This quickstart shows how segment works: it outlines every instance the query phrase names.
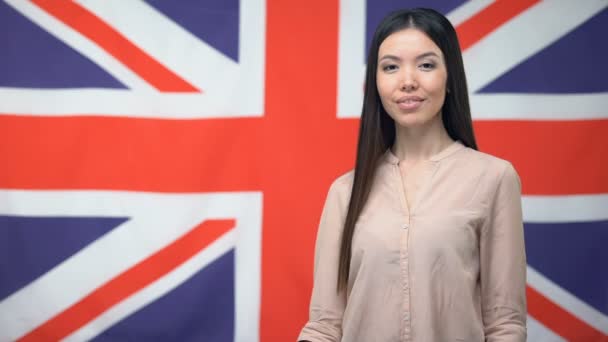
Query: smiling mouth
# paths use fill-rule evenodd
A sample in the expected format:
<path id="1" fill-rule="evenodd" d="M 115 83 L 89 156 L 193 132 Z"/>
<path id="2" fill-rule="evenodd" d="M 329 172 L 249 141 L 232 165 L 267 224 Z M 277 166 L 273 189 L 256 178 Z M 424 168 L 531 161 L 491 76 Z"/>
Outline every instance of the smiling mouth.
<path id="1" fill-rule="evenodd" d="M 398 101 L 397 104 L 399 108 L 403 110 L 410 111 L 414 110 L 420 107 L 424 100 L 422 99 L 405 99 L 407 100 Z"/>

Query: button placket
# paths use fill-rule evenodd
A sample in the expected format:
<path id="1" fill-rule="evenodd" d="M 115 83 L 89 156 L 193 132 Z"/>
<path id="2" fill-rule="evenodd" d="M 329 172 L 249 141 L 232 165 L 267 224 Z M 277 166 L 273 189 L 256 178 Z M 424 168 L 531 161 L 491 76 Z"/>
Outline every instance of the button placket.
<path id="1" fill-rule="evenodd" d="M 411 323 L 410 300 L 409 264 L 409 253 L 408 249 L 411 221 L 411 213 L 405 194 L 404 183 L 398 163 L 395 166 L 395 171 L 398 182 L 399 196 L 403 210 L 404 216 L 404 220 L 401 226 L 402 230 L 400 248 L 400 263 L 402 283 L 402 287 L 404 298 L 403 312 L 401 318 L 401 325 L 400 330 L 401 334 L 400 341 L 406 342 L 411 340 Z"/>

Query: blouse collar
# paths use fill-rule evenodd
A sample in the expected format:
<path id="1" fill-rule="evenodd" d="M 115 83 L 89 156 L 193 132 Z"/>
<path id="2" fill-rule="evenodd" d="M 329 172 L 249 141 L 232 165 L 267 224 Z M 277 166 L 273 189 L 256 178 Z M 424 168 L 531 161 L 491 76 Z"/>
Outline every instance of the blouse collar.
<path id="1" fill-rule="evenodd" d="M 452 143 L 442 150 L 436 154 L 430 157 L 428 160 L 434 162 L 438 162 L 442 159 L 465 147 L 461 142 L 457 140 Z M 390 148 L 385 152 L 385 161 L 391 164 L 397 165 L 400 161 L 398 157 L 394 155 Z"/>

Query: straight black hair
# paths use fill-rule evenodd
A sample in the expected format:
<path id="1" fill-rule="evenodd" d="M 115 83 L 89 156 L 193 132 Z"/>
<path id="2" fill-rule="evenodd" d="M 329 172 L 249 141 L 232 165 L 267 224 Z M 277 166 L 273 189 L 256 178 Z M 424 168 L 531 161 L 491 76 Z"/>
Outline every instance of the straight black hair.
<path id="1" fill-rule="evenodd" d="M 448 76 L 446 87 L 447 93 L 441 111 L 442 122 L 449 136 L 454 140 L 458 140 L 466 146 L 477 150 L 473 129 L 464 67 L 459 42 L 454 28 L 446 17 L 433 9 L 418 8 L 392 12 L 381 21 L 374 34 L 368 53 L 363 105 L 361 116 L 352 190 L 342 236 L 339 261 L 339 270 L 336 289 L 340 291 L 346 288 L 348 283 L 353 236 L 356 222 L 364 207 L 371 189 L 377 165 L 383 155 L 395 142 L 395 123 L 382 106 L 376 83 L 379 47 L 384 40 L 393 33 L 406 29 L 416 29 L 426 34 L 440 49 L 444 56 Z"/>

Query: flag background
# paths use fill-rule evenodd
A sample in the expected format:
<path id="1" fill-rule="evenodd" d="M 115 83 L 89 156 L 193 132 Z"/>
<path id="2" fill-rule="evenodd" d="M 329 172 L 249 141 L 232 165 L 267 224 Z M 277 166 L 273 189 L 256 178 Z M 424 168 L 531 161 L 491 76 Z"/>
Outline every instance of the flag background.
<path id="1" fill-rule="evenodd" d="M 331 180 L 353 167 L 367 41 L 381 17 L 393 9 L 420 5 L 421 1 L 183 1 L 10 1 L 0 2 L 0 41 L 5 47 L 0 55 L 0 264 L 0 341 L 57 339 L 110 341 L 133 340 L 279 341 L 294 340 L 305 321 L 312 281 L 313 248 L 318 218 Z M 608 1 L 497 1 L 425 1 L 450 17 L 457 28 L 464 55 L 479 149 L 511 161 L 521 175 L 528 260 L 529 341 L 608 341 L 608 272 L 604 271 L 608 238 L 608 111 L 608 47 L 603 42 L 608 23 Z"/>

